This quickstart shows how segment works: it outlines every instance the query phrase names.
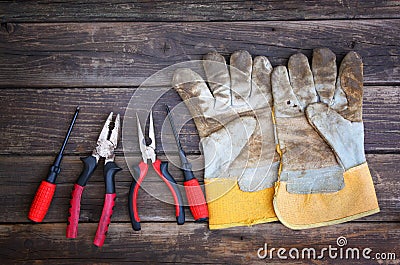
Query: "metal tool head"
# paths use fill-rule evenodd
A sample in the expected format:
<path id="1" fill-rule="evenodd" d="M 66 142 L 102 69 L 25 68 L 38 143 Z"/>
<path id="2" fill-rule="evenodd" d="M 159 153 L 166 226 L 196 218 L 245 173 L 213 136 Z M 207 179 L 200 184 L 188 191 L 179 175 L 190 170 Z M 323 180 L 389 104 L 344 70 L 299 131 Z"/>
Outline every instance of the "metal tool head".
<path id="1" fill-rule="evenodd" d="M 150 115 L 149 128 L 149 137 L 151 141 L 150 145 L 149 146 L 155 150 L 156 148 L 155 132 L 154 127 L 154 123 L 153 118 L 152 111 L 150 111 Z"/>
<path id="2" fill-rule="evenodd" d="M 178 147 L 178 150 L 181 151 L 182 149 L 182 147 L 177 130 L 176 129 L 175 123 L 172 116 L 170 108 L 169 109 L 168 105 L 165 105 L 166 111 L 167 109 L 167 114 L 171 127 L 174 137 Z"/>
<path id="3" fill-rule="evenodd" d="M 167 115 L 171 126 L 176 143 L 178 148 L 179 155 L 181 162 L 183 171 L 184 170 L 188 170 L 186 171 L 192 170 L 192 165 L 187 158 L 185 153 L 182 147 L 179 137 L 172 115 L 170 108 L 169 109 L 168 105 L 165 105 L 167 111 Z"/>
<path id="4" fill-rule="evenodd" d="M 97 141 L 97 148 L 93 151 L 93 155 L 98 159 L 102 157 L 106 158 L 106 163 L 109 161 L 113 161 L 115 157 L 114 153 L 114 149 L 117 147 L 119 135 L 120 121 L 120 116 L 118 113 L 114 122 L 112 122 L 113 112 L 111 112 L 108 117 L 104 125 Z"/>
<path id="5" fill-rule="evenodd" d="M 149 136 L 151 143 L 150 145 L 146 145 L 145 137 L 142 130 L 139 118 L 136 112 L 136 115 L 137 119 L 138 135 L 140 150 L 142 154 L 142 158 L 145 163 L 147 163 L 148 158 L 149 159 L 154 163 L 156 159 L 155 146 L 155 137 L 153 120 L 152 116 L 152 112 L 150 112 Z"/>

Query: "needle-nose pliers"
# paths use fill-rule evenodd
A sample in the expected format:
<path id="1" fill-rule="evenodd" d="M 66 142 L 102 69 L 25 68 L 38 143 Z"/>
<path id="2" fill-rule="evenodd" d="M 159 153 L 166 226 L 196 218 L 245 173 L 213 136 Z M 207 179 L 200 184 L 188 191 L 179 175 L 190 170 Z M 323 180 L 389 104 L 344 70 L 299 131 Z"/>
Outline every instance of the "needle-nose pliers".
<path id="1" fill-rule="evenodd" d="M 143 134 L 138 116 L 137 117 L 137 121 L 139 144 L 142 155 L 143 161 L 140 162 L 139 165 L 134 167 L 134 178 L 130 188 L 129 199 L 129 210 L 132 226 L 135 231 L 139 231 L 141 229 L 137 206 L 137 200 L 139 188 L 147 173 L 148 169 L 148 160 L 151 160 L 154 169 L 162 180 L 165 182 L 172 194 L 174 199 L 176 214 L 176 219 L 179 226 L 185 223 L 185 215 L 182 196 L 174 179 L 168 171 L 168 162 L 162 162 L 156 158 L 156 145 L 154 127 L 152 112 L 150 112 L 149 137 L 151 141 L 151 145 L 146 145 L 145 138 Z"/>
<path id="2" fill-rule="evenodd" d="M 120 125 L 120 117 L 118 113 L 115 120 L 116 121 L 112 122 L 113 113 L 111 112 L 108 117 L 97 141 L 97 145 L 90 156 L 82 159 L 84 167 L 79 177 L 74 185 L 71 198 L 67 228 L 66 234 L 67 238 L 76 238 L 77 236 L 80 211 L 81 197 L 86 184 L 96 168 L 101 157 L 105 158 L 104 174 L 105 188 L 105 198 L 101 217 L 97 229 L 94 241 L 95 246 L 101 247 L 104 243 L 108 229 L 110 223 L 116 196 L 115 187 L 115 174 L 121 170 L 114 161 L 115 157 L 114 150 L 117 146 L 118 137 Z"/>

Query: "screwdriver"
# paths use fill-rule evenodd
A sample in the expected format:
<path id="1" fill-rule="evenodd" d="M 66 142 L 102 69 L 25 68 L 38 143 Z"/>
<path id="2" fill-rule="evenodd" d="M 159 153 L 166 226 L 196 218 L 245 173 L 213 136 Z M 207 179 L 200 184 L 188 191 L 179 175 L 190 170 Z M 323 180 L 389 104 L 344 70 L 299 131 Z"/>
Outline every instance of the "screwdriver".
<path id="1" fill-rule="evenodd" d="M 29 219 L 35 222 L 42 222 L 42 221 L 46 215 L 52 200 L 56 187 L 56 179 L 61 170 L 60 166 L 63 156 L 64 151 L 70 135 L 78 115 L 80 107 L 78 106 L 73 117 L 61 148 L 53 164 L 50 169 L 46 180 L 43 180 L 40 185 L 36 192 L 35 196 L 32 202 L 28 216 Z"/>
<path id="2" fill-rule="evenodd" d="M 179 155 L 181 162 L 185 180 L 184 183 L 185 190 L 191 212 L 196 222 L 206 222 L 208 219 L 208 210 L 204 195 L 198 181 L 195 177 L 192 170 L 192 165 L 188 160 L 184 151 L 181 145 L 179 138 L 170 109 L 166 104 L 167 115 L 178 147 Z"/>

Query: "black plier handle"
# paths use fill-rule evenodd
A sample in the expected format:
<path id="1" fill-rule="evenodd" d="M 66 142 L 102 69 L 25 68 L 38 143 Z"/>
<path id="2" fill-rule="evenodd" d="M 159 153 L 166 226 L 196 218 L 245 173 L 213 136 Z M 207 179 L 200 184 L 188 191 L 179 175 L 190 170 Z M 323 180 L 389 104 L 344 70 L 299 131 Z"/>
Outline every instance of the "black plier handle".
<path id="1" fill-rule="evenodd" d="M 121 170 L 114 161 L 115 157 L 114 150 L 117 146 L 120 123 L 120 118 L 119 113 L 111 126 L 113 113 L 111 111 L 105 123 L 98 139 L 96 148 L 93 151 L 92 155 L 82 159 L 84 167 L 74 186 L 71 196 L 69 214 L 67 225 L 66 234 L 66 238 L 76 238 L 78 233 L 78 226 L 82 194 L 88 181 L 95 170 L 101 157 L 105 157 L 104 173 L 105 191 L 105 195 L 102 213 L 95 236 L 94 244 L 99 247 L 103 246 L 111 219 L 116 197 L 115 186 L 115 174 Z"/>
<path id="2" fill-rule="evenodd" d="M 184 224 L 185 220 L 185 214 L 183 206 L 183 201 L 182 196 L 179 190 L 176 182 L 168 171 L 168 162 L 162 162 L 157 158 L 152 165 L 155 170 L 160 177 L 166 184 L 171 192 L 173 196 L 175 205 L 176 212 L 176 216 L 177 224 L 180 225 Z M 148 171 L 148 164 L 142 161 L 134 169 L 134 179 L 132 183 L 130 188 L 129 199 L 129 210 L 132 227 L 135 231 L 141 230 L 140 222 L 140 218 L 138 214 L 137 202 L 138 194 L 139 189 Z"/>

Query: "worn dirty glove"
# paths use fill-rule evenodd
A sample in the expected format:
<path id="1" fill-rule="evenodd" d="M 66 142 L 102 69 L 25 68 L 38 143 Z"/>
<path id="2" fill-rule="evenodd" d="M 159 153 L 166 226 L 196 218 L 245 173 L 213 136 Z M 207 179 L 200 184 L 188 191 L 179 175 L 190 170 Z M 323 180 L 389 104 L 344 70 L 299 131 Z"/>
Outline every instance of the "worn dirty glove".
<path id="1" fill-rule="evenodd" d="M 175 70 L 172 84 L 187 106 L 194 120 L 200 136 L 205 160 L 205 189 L 209 212 L 209 229 L 215 229 L 269 222 L 277 220 L 273 208 L 272 202 L 279 163 L 279 156 L 275 150 L 276 145 L 271 110 L 272 98 L 270 80 L 272 67 L 267 58 L 259 55 L 253 62 L 251 55 L 246 51 L 237 51 L 230 56 L 230 66 L 227 65 L 223 56 L 215 52 L 209 53 L 204 57 L 203 66 L 205 74 L 205 80 L 197 73 L 187 68 Z"/>
<path id="2" fill-rule="evenodd" d="M 274 200 L 274 208 L 279 219 L 284 225 L 294 229 L 302 229 L 340 223 L 372 214 L 378 212 L 379 208 L 371 176 L 366 161 L 364 151 L 364 131 L 362 119 L 363 77 L 363 66 L 361 58 L 357 53 L 353 52 L 348 53 L 343 60 L 337 74 L 336 59 L 335 54 L 327 48 L 314 50 L 311 70 L 306 56 L 299 53 L 290 57 L 287 68 L 280 65 L 274 69 L 271 78 L 274 102 L 274 109 L 282 166 Z"/>

